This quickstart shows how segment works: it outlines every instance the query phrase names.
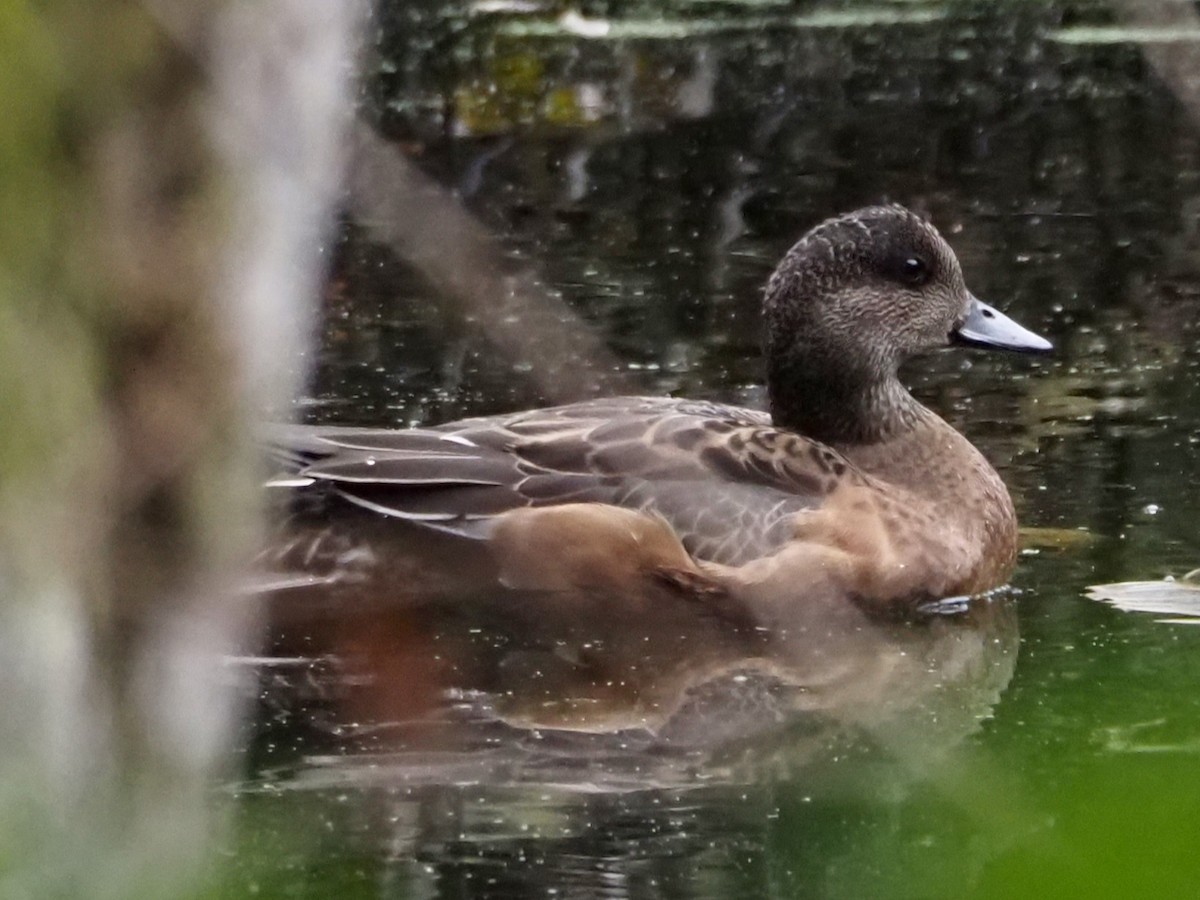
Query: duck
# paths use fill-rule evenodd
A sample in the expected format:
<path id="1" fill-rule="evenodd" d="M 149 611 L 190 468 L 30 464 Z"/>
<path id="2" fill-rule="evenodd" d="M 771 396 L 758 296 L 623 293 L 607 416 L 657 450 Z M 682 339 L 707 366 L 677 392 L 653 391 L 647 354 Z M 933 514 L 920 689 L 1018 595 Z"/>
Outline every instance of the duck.
<path id="1" fill-rule="evenodd" d="M 637 598 L 645 606 L 675 595 L 719 608 L 754 611 L 754 621 L 773 622 L 787 609 L 850 607 L 892 613 L 944 598 L 976 595 L 1005 584 L 1016 564 L 1018 532 L 1013 502 L 999 473 L 968 439 L 907 391 L 898 373 L 912 357 L 956 346 L 1034 353 L 1050 351 L 1052 344 L 970 293 L 954 251 L 930 221 L 900 205 L 870 206 L 819 222 L 788 250 L 767 281 L 763 297 L 767 410 L 674 397 L 616 397 L 406 429 L 294 425 L 279 440 L 292 466 L 285 486 L 310 498 L 319 494 L 322 522 L 352 510 L 378 533 L 394 525 L 488 546 L 501 585 L 589 599 L 606 594 Z"/>

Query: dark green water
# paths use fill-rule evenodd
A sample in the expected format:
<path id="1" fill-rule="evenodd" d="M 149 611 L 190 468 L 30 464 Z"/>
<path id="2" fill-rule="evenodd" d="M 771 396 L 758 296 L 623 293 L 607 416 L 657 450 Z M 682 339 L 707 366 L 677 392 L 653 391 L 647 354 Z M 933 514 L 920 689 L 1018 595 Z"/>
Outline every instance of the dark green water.
<path id="1" fill-rule="evenodd" d="M 363 99 L 364 116 L 493 232 L 506 271 L 532 271 L 612 350 L 629 390 L 758 403 L 758 294 L 770 267 L 801 232 L 827 215 L 886 199 L 926 211 L 958 250 L 971 290 L 1056 342 L 1054 356 L 1036 360 L 949 353 L 918 362 L 908 374 L 913 390 L 982 447 L 1008 480 L 1024 526 L 1036 529 L 1013 578 L 1019 596 L 996 602 L 993 620 L 943 645 L 918 635 L 893 675 L 856 675 L 854 696 L 810 715 L 748 715 L 735 697 L 708 698 L 667 748 L 641 733 L 593 737 L 496 726 L 474 695 L 446 694 L 409 722 L 396 709 L 345 704 L 347 674 L 336 657 L 269 667 L 238 798 L 227 895 L 275 897 L 1188 897 L 1200 895 L 1200 629 L 1112 609 L 1083 596 L 1088 584 L 1178 575 L 1200 565 L 1200 106 L 1178 74 L 1196 43 L 1140 41 L 1136 32 L 1080 30 L 1120 24 L 1119 8 L 1035 3 L 796 7 L 773 3 L 672 3 L 666 22 L 638 3 L 584 6 L 591 15 L 614 14 L 608 38 L 563 34 L 550 16 L 474 15 L 411 1 L 384 6 Z M 480 315 L 463 317 L 424 270 L 384 247 L 376 221 L 359 221 L 351 198 L 334 262 L 309 419 L 400 426 L 560 400 L 545 378 L 536 339 L 519 352 L 498 349 Z M 404 696 L 427 689 L 430 668 L 515 639 L 495 617 L 398 624 L 371 637 L 407 659 L 373 672 Z"/>

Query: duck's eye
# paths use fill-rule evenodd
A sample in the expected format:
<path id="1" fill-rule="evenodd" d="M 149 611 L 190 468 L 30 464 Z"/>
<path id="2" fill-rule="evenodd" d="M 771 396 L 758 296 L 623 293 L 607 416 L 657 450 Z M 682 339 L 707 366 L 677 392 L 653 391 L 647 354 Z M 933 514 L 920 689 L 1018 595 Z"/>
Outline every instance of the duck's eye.
<path id="1" fill-rule="evenodd" d="M 912 256 L 902 259 L 899 268 L 899 277 L 908 284 L 915 286 L 923 285 L 930 279 L 931 273 L 929 266 L 919 257 Z"/>

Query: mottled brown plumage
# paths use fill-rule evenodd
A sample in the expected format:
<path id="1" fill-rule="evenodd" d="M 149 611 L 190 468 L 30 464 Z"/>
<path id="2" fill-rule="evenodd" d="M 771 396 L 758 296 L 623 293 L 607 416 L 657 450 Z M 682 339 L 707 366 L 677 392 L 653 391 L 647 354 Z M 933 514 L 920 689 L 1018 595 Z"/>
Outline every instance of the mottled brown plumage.
<path id="1" fill-rule="evenodd" d="M 285 438 L 297 457 L 304 491 L 322 491 L 365 510 L 469 538 L 492 539 L 505 548 L 501 568 L 524 587 L 590 583 L 626 590 L 632 577 L 660 578 L 669 569 L 688 590 L 735 596 L 763 609 L 811 598 L 851 598 L 888 606 L 988 589 L 1005 581 L 1016 556 L 1016 520 L 1007 490 L 994 469 L 963 436 L 906 392 L 896 374 L 902 360 L 958 340 L 1008 349 L 1045 350 L 1050 345 L 971 296 L 953 252 L 931 225 L 899 206 L 863 209 L 816 226 L 791 249 L 766 285 L 768 413 L 717 404 L 662 398 L 616 398 L 403 431 L 336 428 L 298 428 Z M 594 504 L 617 507 L 639 516 L 599 514 Z M 539 549 L 525 554 L 514 538 Z M 535 511 L 555 507 L 553 517 Z"/>

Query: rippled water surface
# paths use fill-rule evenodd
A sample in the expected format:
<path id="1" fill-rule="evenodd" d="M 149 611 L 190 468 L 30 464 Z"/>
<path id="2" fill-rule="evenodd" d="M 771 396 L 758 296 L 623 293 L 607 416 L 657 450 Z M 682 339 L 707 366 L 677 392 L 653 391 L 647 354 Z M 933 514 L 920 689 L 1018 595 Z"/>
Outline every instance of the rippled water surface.
<path id="1" fill-rule="evenodd" d="M 1023 2 L 980 4 L 599 3 L 526 12 L 525 5 L 406 2 L 381 8 L 361 108 L 407 175 L 382 170 L 350 190 L 332 265 L 316 378 L 303 412 L 312 421 L 404 426 L 618 390 L 760 403 L 758 296 L 769 269 L 799 234 L 823 217 L 874 201 L 895 200 L 928 213 L 958 251 L 971 290 L 1056 342 L 1055 355 L 1037 359 L 946 353 L 913 364 L 908 383 L 990 455 L 1009 483 L 1027 534 L 1013 593 L 919 626 L 896 624 L 798 650 L 781 671 L 739 670 L 721 634 L 669 624 L 650 634 L 618 622 L 579 625 L 565 644 L 546 619 L 519 602 L 401 610 L 336 606 L 294 617 L 274 607 L 271 661 L 252 661 L 262 688 L 238 798 L 230 897 L 724 897 L 1197 896 L 1200 884 L 1193 846 L 1200 819 L 1200 628 L 1109 607 L 1084 596 L 1089 584 L 1179 576 L 1200 564 L 1200 54 L 1196 21 L 1149 21 L 1145 7 Z M 495 236 L 468 249 L 443 241 L 440 254 L 411 253 L 445 202 Z M 507 293 L 465 302 L 453 273 L 492 267 L 498 284 L 541 291 L 547 305 L 532 312 Z M 637 692 L 626 685 L 610 655 L 623 653 L 648 671 Z"/>

